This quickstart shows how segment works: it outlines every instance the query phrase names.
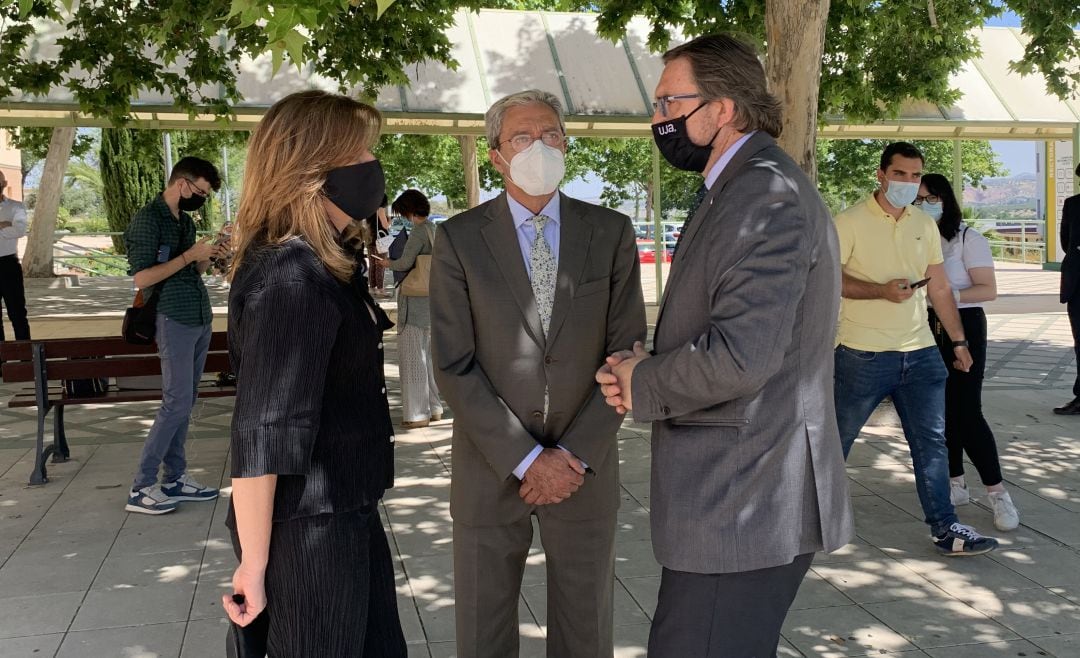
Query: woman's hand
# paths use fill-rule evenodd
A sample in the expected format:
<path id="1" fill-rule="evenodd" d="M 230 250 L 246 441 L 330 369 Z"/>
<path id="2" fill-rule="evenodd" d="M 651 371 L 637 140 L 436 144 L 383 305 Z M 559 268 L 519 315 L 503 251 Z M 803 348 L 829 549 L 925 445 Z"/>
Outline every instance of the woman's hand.
<path id="1" fill-rule="evenodd" d="M 242 627 L 247 626 L 266 608 L 265 579 L 265 570 L 253 568 L 242 563 L 235 571 L 232 582 L 233 586 L 233 594 L 225 594 L 222 598 L 224 608 L 231 621 Z M 237 595 L 243 598 L 239 604 L 233 597 Z"/>

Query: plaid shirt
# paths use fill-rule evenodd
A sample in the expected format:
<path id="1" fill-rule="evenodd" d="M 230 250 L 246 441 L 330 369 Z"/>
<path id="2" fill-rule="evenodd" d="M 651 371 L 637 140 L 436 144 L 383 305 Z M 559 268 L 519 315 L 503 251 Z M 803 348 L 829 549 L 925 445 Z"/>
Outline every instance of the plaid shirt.
<path id="1" fill-rule="evenodd" d="M 195 225 L 189 214 L 182 211 L 176 219 L 161 195 L 160 195 L 136 213 L 124 234 L 130 275 L 176 257 L 191 247 L 196 239 Z M 157 285 L 162 286 L 157 308 L 158 312 L 177 322 L 190 326 L 206 326 L 212 322 L 212 313 L 207 292 L 196 264 L 192 262 L 175 274 Z"/>

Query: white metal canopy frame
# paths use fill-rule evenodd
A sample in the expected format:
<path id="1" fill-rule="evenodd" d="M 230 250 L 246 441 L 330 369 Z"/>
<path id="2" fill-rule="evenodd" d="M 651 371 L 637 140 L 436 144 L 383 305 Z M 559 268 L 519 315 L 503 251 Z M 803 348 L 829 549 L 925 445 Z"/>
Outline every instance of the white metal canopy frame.
<path id="1" fill-rule="evenodd" d="M 477 13 L 460 10 L 448 34 L 459 68 L 455 72 L 438 63 L 425 63 L 407 71 L 410 85 L 381 89 L 376 104 L 386 117 L 386 129 L 393 132 L 482 135 L 484 111 L 498 98 L 530 87 L 552 92 L 563 101 L 570 135 L 641 137 L 650 136 L 651 95 L 663 66 L 659 56 L 647 49 L 648 20 L 638 17 L 630 22 L 622 39 L 614 43 L 598 36 L 594 14 L 482 10 Z M 1021 76 L 1009 71 L 1008 62 L 1021 58 L 1025 37 L 1015 28 L 985 28 L 975 31 L 983 54 L 949 79 L 963 97 L 951 108 L 923 102 L 908 103 L 896 119 L 867 124 L 848 123 L 843 117 L 826 117 L 821 136 L 838 138 L 977 139 L 1072 140 L 1075 127 L 1080 121 L 1080 99 L 1061 100 L 1049 93 L 1041 76 Z M 168 96 L 148 91 L 132 101 L 134 126 L 168 129 L 252 128 L 270 105 L 288 93 L 313 88 L 337 91 L 337 83 L 312 73 L 310 67 L 284 66 L 272 77 L 270 56 L 240 60 L 238 86 L 244 100 L 234 107 L 235 117 L 226 124 L 210 115 L 189 116 L 176 110 Z M 0 101 L 0 125 L 93 127 L 107 125 L 105 120 L 83 114 L 68 89 L 56 88 L 46 97 L 19 96 Z M 55 56 L 62 26 L 42 23 L 28 48 L 43 60 Z M 685 40 L 679 33 L 672 34 L 673 45 Z"/>

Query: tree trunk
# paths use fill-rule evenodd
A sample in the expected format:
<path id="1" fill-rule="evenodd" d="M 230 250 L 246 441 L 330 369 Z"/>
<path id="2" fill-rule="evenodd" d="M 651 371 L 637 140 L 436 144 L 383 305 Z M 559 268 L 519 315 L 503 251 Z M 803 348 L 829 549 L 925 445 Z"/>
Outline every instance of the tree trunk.
<path id="1" fill-rule="evenodd" d="M 65 172 L 77 130 L 73 127 L 59 127 L 53 129 L 42 176 L 39 185 L 38 194 L 23 263 L 23 270 L 27 277 L 47 278 L 53 276 L 53 249 L 58 210 L 63 189 Z"/>
<path id="2" fill-rule="evenodd" d="M 765 13 L 767 48 L 766 72 L 770 89 L 780 100 L 783 110 L 783 131 L 778 143 L 799 164 L 813 181 L 817 177 L 816 144 L 820 79 L 825 33 L 830 2 L 826 0 L 767 0 Z"/>
<path id="3" fill-rule="evenodd" d="M 480 204 L 480 191 L 479 174 L 477 158 L 477 137 L 471 136 L 457 136 L 461 147 L 463 168 L 464 172 L 467 208 L 472 208 Z"/>

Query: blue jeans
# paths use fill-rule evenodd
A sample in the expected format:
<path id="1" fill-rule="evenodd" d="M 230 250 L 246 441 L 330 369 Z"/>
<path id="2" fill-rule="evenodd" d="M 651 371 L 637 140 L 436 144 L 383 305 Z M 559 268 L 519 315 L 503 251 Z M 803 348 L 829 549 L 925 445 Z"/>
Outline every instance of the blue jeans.
<path id="1" fill-rule="evenodd" d="M 845 459 L 861 429 L 885 396 L 891 396 L 900 419 L 913 461 L 917 492 L 928 524 L 935 536 L 944 533 L 957 519 L 950 497 L 948 453 L 944 436 L 945 386 L 948 372 L 936 346 L 908 352 L 871 352 L 852 349 L 841 345 L 836 348 L 834 390 L 838 425 Z"/>
<path id="2" fill-rule="evenodd" d="M 174 321 L 159 313 L 156 319 L 156 336 L 162 372 L 162 402 L 145 442 L 133 488 L 137 490 L 157 483 L 158 467 L 164 463 L 164 484 L 173 482 L 186 472 L 185 442 L 190 418 L 206 359 L 212 332 L 211 325 L 193 327 Z"/>

